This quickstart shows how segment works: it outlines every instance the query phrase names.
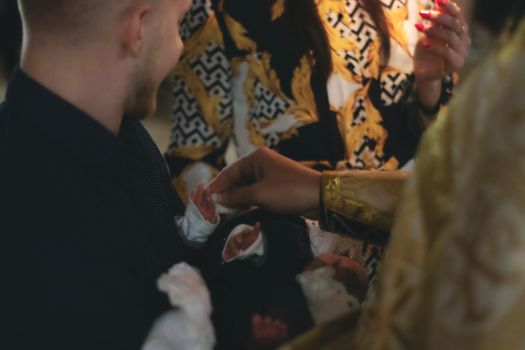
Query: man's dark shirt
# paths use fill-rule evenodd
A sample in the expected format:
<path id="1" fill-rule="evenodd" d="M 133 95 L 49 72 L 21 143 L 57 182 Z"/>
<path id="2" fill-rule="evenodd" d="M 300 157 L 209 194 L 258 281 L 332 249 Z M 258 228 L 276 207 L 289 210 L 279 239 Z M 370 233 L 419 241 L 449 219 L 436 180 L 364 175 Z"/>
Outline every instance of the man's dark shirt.
<path id="1" fill-rule="evenodd" d="M 167 174 L 160 154 L 138 121 L 125 121 L 118 138 L 87 115 L 51 92 L 18 70 L 9 84 L 6 100 L 0 107 L 0 349 L 139 349 L 156 316 L 169 309 L 167 298 L 156 290 L 156 281 L 159 276 L 182 258 L 182 246 L 172 219 L 176 200 L 169 195 Z"/>

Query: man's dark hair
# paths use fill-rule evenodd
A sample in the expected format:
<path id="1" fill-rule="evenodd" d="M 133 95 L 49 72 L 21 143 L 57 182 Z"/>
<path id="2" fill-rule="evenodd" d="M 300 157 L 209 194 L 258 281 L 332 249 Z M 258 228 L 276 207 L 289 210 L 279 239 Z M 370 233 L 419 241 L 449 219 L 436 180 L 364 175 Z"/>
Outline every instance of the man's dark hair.
<path id="1" fill-rule="evenodd" d="M 87 28 L 96 27 L 96 15 L 100 13 L 103 8 L 114 5 L 116 0 L 18 0 L 20 10 L 26 30 L 35 30 L 35 33 L 41 33 L 43 29 L 47 32 L 53 32 L 57 34 L 74 35 L 80 33 L 86 34 Z"/>

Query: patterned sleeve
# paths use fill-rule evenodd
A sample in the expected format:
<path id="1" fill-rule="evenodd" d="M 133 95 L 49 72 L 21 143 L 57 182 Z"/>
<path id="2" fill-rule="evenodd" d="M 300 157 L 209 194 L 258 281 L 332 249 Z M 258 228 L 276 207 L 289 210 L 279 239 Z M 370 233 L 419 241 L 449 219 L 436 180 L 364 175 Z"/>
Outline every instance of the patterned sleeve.
<path id="1" fill-rule="evenodd" d="M 407 176 L 406 172 L 394 171 L 329 171 L 323 173 L 321 189 L 321 224 L 323 228 L 331 232 L 337 232 L 349 235 L 356 239 L 382 245 L 387 243 L 395 209 L 399 200 Z"/>
<path id="2" fill-rule="evenodd" d="M 185 44 L 185 48 L 179 63 L 174 70 L 171 80 L 173 99 L 171 135 L 170 145 L 166 158 L 172 174 L 175 187 L 183 199 L 200 183 L 208 183 L 220 168 L 224 167 L 224 155 L 232 134 L 232 110 L 231 81 L 232 75 L 229 61 L 226 56 L 223 43 L 223 38 L 211 0 L 195 0 L 181 25 L 181 36 Z"/>
<path id="3" fill-rule="evenodd" d="M 402 109 L 407 117 L 408 126 L 414 133 L 419 134 L 427 128 L 439 113 L 442 107 L 446 105 L 452 97 L 453 89 L 458 79 L 458 75 L 454 73 L 446 76 L 442 79 L 442 83 L 440 97 L 434 111 L 425 111 L 421 106 L 416 97 L 413 83 L 411 84 L 411 88 L 408 94 L 406 94 L 401 104 Z"/>

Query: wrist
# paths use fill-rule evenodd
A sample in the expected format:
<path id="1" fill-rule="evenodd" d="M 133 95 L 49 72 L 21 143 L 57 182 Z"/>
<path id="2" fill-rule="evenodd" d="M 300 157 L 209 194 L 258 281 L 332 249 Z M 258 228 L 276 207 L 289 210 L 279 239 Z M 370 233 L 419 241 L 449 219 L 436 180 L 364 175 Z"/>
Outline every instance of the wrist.
<path id="1" fill-rule="evenodd" d="M 418 80 L 416 77 L 415 88 L 415 93 L 416 101 L 421 110 L 426 114 L 431 115 L 436 114 L 439 109 L 440 105 L 440 101 L 442 86 L 442 80 Z"/>
<path id="2" fill-rule="evenodd" d="M 306 183 L 306 188 L 304 189 L 304 193 L 307 194 L 306 202 L 305 211 L 303 215 L 311 219 L 318 219 L 320 211 L 320 206 L 322 199 L 322 176 L 320 172 L 313 170 L 312 169 L 309 175 L 308 173 L 308 180 Z"/>

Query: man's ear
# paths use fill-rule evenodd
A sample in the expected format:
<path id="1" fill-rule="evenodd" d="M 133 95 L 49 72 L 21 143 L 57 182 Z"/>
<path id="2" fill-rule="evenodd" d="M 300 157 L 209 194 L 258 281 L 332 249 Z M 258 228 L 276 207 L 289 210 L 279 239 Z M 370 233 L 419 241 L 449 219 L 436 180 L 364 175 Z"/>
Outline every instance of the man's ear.
<path id="1" fill-rule="evenodd" d="M 151 4 L 140 2 L 139 4 L 131 8 L 123 14 L 119 30 L 119 39 L 123 48 L 128 52 L 134 56 L 139 56 L 143 44 L 145 24 L 152 10 Z"/>

